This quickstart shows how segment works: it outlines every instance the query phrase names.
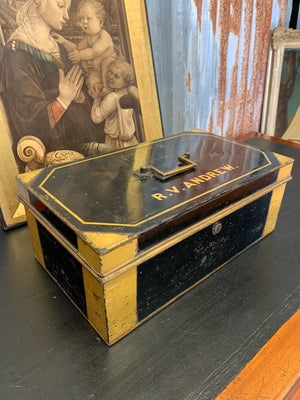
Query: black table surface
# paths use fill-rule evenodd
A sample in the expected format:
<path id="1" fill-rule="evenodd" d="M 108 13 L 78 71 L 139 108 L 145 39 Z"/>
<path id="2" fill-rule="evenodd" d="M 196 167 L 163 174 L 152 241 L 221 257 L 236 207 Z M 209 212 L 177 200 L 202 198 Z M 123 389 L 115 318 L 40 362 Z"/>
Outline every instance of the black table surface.
<path id="1" fill-rule="evenodd" d="M 294 158 L 293 179 L 287 186 L 275 231 L 229 263 L 223 268 L 111 347 L 106 346 L 33 257 L 28 230 L 25 225 L 5 232 L 0 229 L 0 336 L 1 342 L 0 399 L 86 400 L 90 399 L 113 400 L 213 400 L 254 356 L 273 335 L 300 307 L 300 150 L 283 144 L 259 138 L 252 138 L 247 143 Z"/>

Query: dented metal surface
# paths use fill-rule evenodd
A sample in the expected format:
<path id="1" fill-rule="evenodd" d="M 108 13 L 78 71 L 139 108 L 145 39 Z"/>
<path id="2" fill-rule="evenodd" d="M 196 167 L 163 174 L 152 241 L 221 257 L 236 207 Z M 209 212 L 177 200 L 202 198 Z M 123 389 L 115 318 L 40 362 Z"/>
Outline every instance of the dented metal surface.
<path id="1" fill-rule="evenodd" d="M 164 132 L 168 136 L 186 129 L 199 128 L 224 136 L 235 138 L 252 131 L 259 131 L 270 30 L 276 25 L 284 25 L 288 0 L 186 0 L 172 1 L 146 0 L 148 16 Z"/>

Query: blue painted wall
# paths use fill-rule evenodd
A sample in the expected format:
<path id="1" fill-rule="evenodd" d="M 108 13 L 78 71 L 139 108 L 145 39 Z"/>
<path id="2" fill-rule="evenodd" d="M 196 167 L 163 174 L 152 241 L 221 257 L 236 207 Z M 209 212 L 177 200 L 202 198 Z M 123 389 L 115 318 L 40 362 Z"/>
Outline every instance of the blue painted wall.
<path id="1" fill-rule="evenodd" d="M 147 11 L 164 133 L 168 136 L 189 129 L 198 128 L 210 131 L 223 136 L 236 137 L 259 128 L 268 45 L 269 31 L 280 24 L 285 25 L 288 0 L 146 0 Z M 226 11 L 231 18 L 226 19 Z"/>

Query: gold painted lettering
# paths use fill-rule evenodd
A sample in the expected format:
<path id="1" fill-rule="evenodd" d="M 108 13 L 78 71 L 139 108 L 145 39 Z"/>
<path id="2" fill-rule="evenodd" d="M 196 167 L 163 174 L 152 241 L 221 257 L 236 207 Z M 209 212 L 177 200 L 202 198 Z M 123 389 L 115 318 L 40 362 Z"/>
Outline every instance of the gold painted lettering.
<path id="1" fill-rule="evenodd" d="M 199 178 L 204 179 L 206 181 L 210 180 L 212 178 L 208 175 L 200 175 Z"/>
<path id="2" fill-rule="evenodd" d="M 235 168 L 228 164 L 228 165 L 222 167 L 220 168 L 224 169 L 228 171 L 236 169 Z"/>
<path id="3" fill-rule="evenodd" d="M 213 172 L 207 172 L 207 176 L 208 175 L 212 177 L 217 177 L 217 174 Z"/>
<path id="4" fill-rule="evenodd" d="M 199 184 L 204 182 L 205 181 L 201 179 L 198 177 L 194 177 L 196 178 L 192 178 L 190 181 L 194 183 Z"/>
<path id="5" fill-rule="evenodd" d="M 216 169 L 213 171 L 219 174 L 224 174 L 228 171 L 223 171 L 219 169 Z"/>
<path id="6" fill-rule="evenodd" d="M 158 193 L 154 193 L 156 194 L 152 194 L 152 197 L 156 198 L 156 199 L 161 201 L 162 200 L 167 198 L 169 197 L 162 195 L 164 194 Z"/>
<path id="7" fill-rule="evenodd" d="M 172 186 L 172 188 L 170 189 L 166 189 L 166 191 L 174 193 L 180 193 L 180 191 L 175 187 L 177 186 Z"/>
<path id="8" fill-rule="evenodd" d="M 188 188 L 193 187 L 191 186 L 196 186 L 196 184 L 194 183 L 187 182 L 183 182 L 184 185 Z"/>

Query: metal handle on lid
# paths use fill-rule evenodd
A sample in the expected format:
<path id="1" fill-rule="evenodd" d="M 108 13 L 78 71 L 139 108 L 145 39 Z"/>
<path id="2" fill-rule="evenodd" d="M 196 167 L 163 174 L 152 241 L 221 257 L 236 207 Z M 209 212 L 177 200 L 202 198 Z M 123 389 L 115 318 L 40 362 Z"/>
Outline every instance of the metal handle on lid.
<path id="1" fill-rule="evenodd" d="M 178 157 L 178 159 L 183 165 L 178 166 L 178 167 L 168 171 L 164 172 L 152 165 L 140 167 L 140 170 L 135 172 L 135 176 L 136 175 L 140 178 L 146 178 L 150 176 L 151 174 L 150 172 L 154 173 L 159 177 L 162 179 L 167 179 L 167 178 L 187 171 L 195 167 L 196 167 L 197 163 L 189 159 L 190 155 L 189 153 L 185 153 L 184 155 Z"/>
<path id="2" fill-rule="evenodd" d="M 151 171 L 164 178 L 170 177 L 171 176 L 176 175 L 189 170 L 193 168 L 197 165 L 197 163 L 192 161 L 189 159 L 187 154 L 182 155 L 184 156 L 180 156 L 179 155 L 178 160 L 185 163 L 185 164 L 173 169 L 166 172 L 164 172 L 155 167 L 151 165 L 148 167 Z"/>

